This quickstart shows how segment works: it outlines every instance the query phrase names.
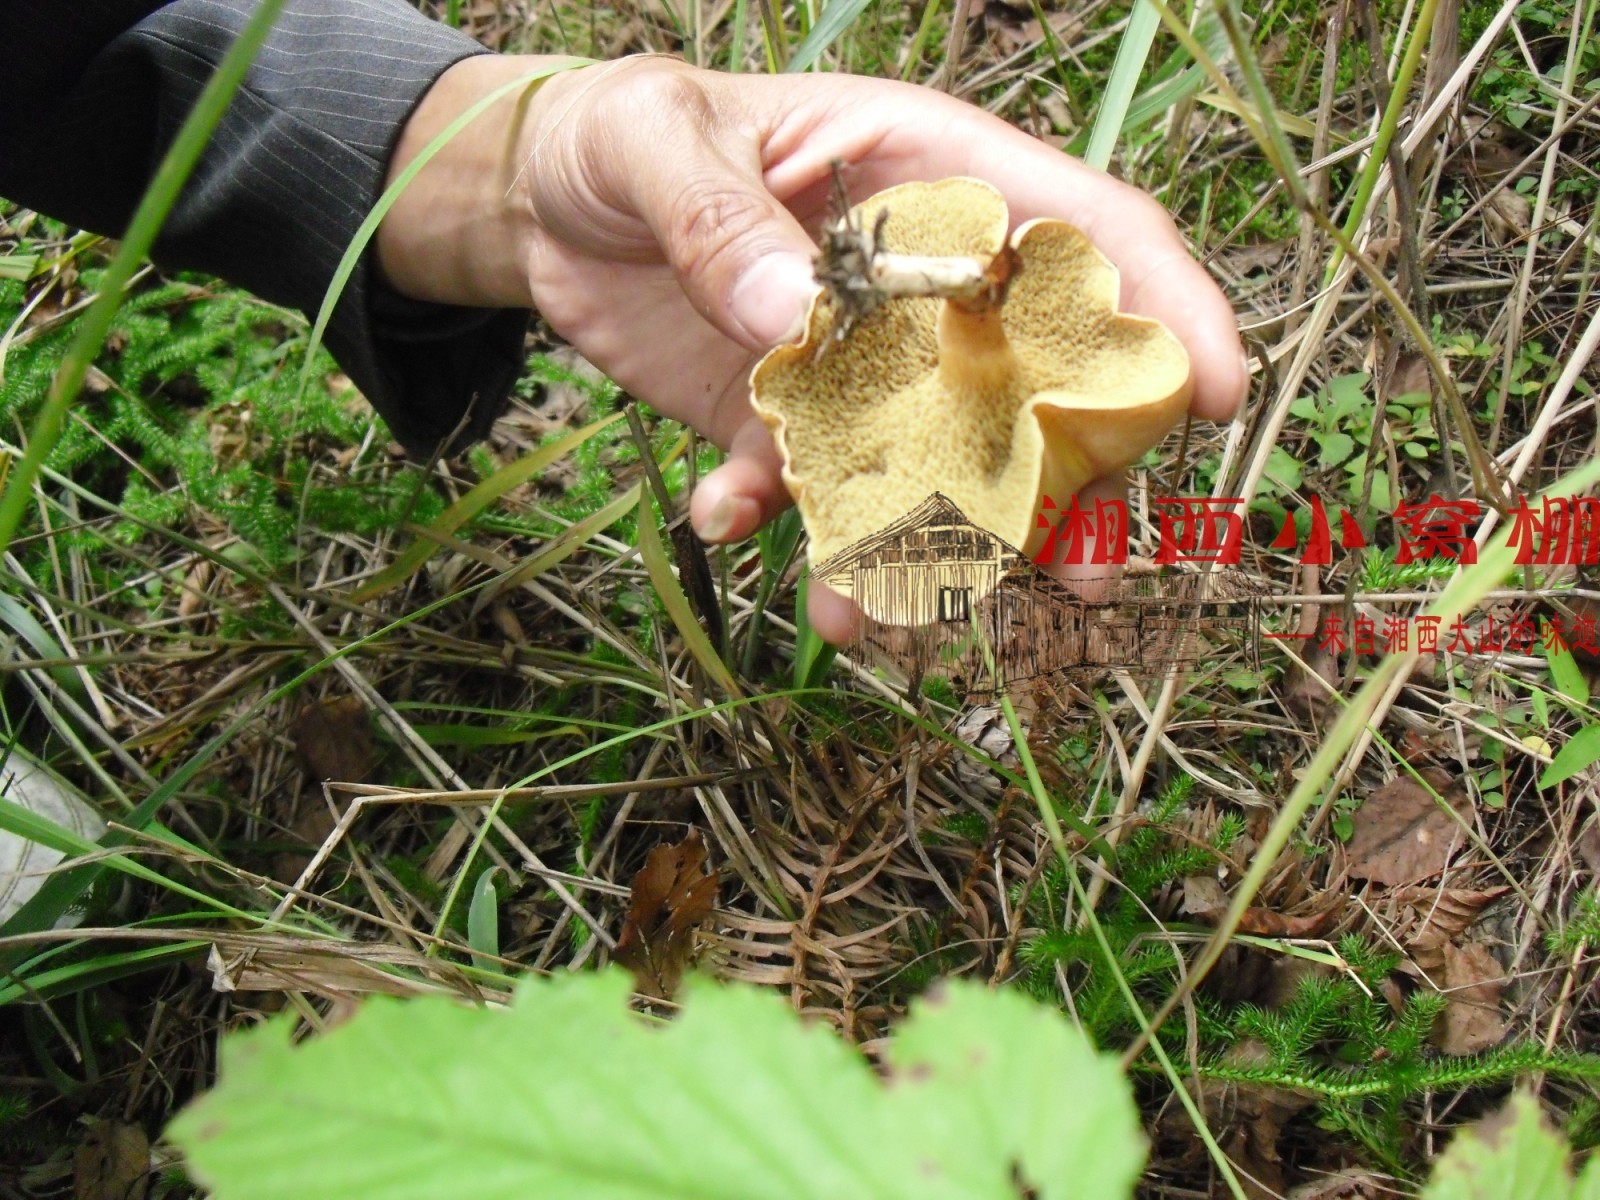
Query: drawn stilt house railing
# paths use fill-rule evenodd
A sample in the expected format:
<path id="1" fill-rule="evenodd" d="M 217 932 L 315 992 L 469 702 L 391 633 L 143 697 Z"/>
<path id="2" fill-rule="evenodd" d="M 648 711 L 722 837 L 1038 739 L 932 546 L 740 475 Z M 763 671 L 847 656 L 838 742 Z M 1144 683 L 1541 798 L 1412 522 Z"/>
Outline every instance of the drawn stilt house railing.
<path id="1" fill-rule="evenodd" d="M 903 517 L 814 567 L 813 577 L 854 598 L 871 619 L 896 628 L 876 631 L 875 640 L 918 673 L 937 667 L 963 677 L 974 691 L 987 691 L 1021 680 L 1063 671 L 1119 669 L 1158 675 L 1203 653 L 1196 630 L 1221 630 L 1245 622 L 1253 631 L 1259 613 L 1249 589 L 1214 573 L 1130 576 L 1114 584 L 1104 602 L 1087 601 L 989 531 L 974 525 L 952 501 L 937 492 Z"/>

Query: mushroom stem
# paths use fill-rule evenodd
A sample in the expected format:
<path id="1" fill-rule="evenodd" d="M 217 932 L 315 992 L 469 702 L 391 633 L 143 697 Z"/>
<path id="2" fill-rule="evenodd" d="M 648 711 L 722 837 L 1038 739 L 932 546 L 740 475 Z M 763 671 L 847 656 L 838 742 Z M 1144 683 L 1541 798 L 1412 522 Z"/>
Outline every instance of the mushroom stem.
<path id="1" fill-rule="evenodd" d="M 998 308 L 990 307 L 975 310 L 955 300 L 949 300 L 940 307 L 937 328 L 939 374 L 954 388 L 965 394 L 977 393 L 990 398 L 1005 395 L 1018 368 L 1017 360 L 1005 334 Z"/>
<path id="2" fill-rule="evenodd" d="M 887 297 L 938 297 L 971 301 L 987 293 L 991 287 L 984 262 L 976 258 L 961 256 L 926 256 L 882 252 L 872 258 L 867 275 L 873 286 Z"/>
<path id="3" fill-rule="evenodd" d="M 998 308 L 1004 301 L 1007 284 L 1014 270 L 1013 255 L 1008 247 L 987 262 L 970 256 L 922 256 L 879 251 L 870 256 L 867 277 L 872 286 L 885 297 L 941 297 L 973 312 Z"/>

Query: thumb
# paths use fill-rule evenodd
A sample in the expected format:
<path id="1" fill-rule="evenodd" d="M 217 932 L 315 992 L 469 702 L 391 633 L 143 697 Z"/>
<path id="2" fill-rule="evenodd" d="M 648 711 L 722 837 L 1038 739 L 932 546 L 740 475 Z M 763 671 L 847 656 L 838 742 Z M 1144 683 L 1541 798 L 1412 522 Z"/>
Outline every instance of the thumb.
<path id="1" fill-rule="evenodd" d="M 812 265 L 813 244 L 793 216 L 771 195 L 762 181 L 759 160 L 742 163 L 729 158 L 701 132 L 685 131 L 686 135 L 652 164 L 636 203 L 693 306 L 719 331 L 752 352 L 761 352 L 798 337 L 815 285 Z"/>

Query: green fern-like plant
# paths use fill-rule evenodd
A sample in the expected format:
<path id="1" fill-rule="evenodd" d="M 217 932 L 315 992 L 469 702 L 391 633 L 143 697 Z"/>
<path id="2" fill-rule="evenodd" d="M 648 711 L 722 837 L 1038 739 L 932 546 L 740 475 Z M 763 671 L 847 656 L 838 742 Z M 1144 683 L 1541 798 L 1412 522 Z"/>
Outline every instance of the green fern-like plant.
<path id="1" fill-rule="evenodd" d="M 1422 1095 L 1438 1090 L 1502 1088 L 1531 1069 L 1568 1079 L 1600 1079 L 1600 1057 L 1516 1044 L 1465 1058 L 1439 1055 L 1429 1038 L 1447 1000 L 1434 992 L 1416 992 L 1397 1014 L 1377 988 L 1398 964 L 1398 955 L 1349 936 L 1338 947 L 1348 971 L 1337 975 L 1307 974 L 1288 1003 L 1275 1008 L 1224 1002 L 1205 992 L 1195 997 L 1203 1079 L 1284 1089 L 1316 1097 L 1318 1124 L 1360 1144 L 1375 1161 L 1402 1178 L 1414 1174 L 1417 1147 L 1408 1140 L 1411 1108 Z M 1038 999 L 1060 1003 L 1063 981 L 1070 992 L 1071 1011 L 1098 1045 L 1126 1043 L 1140 1028 L 1116 979 L 1119 973 L 1149 1012 L 1179 984 L 1177 950 L 1150 915 L 1161 894 L 1180 878 L 1211 870 L 1243 833 L 1243 820 L 1234 814 L 1218 822 L 1206 846 L 1177 835 L 1176 824 L 1188 807 L 1194 782 L 1182 775 L 1165 785 L 1116 852 L 1117 883 L 1096 910 L 1110 954 L 1071 911 L 1072 882 L 1062 862 L 1051 861 L 1024 902 L 1020 888 L 1012 894 L 1035 931 L 1019 945 L 1020 985 Z M 1571 947 L 1600 933 L 1600 903 L 1587 896 L 1558 938 Z M 1181 1053 L 1190 1034 L 1187 1020 L 1176 1020 L 1157 1034 L 1173 1053 Z M 1267 1050 L 1243 1063 L 1229 1053 L 1246 1040 Z M 1065 745 L 1056 758 L 1069 770 L 1088 759 Z M 1145 1059 L 1136 1069 L 1155 1072 L 1155 1064 Z"/>
<path id="2" fill-rule="evenodd" d="M 402 497 L 416 490 L 392 479 L 376 492 L 344 479 L 312 482 L 305 449 L 316 442 L 352 444 L 376 418 L 347 389 L 334 390 L 335 363 L 323 353 L 313 364 L 314 385 L 301 396 L 298 373 L 307 342 L 304 320 L 239 291 L 186 276 L 146 287 L 129 297 L 115 320 L 106 350 L 98 361 L 99 383 L 76 409 L 45 465 L 91 489 L 123 512 L 114 524 L 73 531 L 72 544 L 89 551 L 134 543 L 152 526 L 174 526 L 205 513 L 252 546 L 261 562 L 271 567 L 293 559 L 306 519 L 327 530 L 371 532 L 398 519 Z M 26 426 L 41 403 L 71 337 L 69 326 L 12 348 L 0 393 L 0 422 Z M 23 302 L 17 284 L 0 285 L 0 315 Z M 98 285 L 98 270 L 89 267 L 81 280 L 89 289 Z"/>
<path id="3" fill-rule="evenodd" d="M 1099 914 L 1111 958 L 1091 931 L 1077 923 L 1064 927 L 1073 885 L 1064 865 L 1052 860 L 1026 899 L 1027 923 L 1040 931 L 1021 940 L 1018 957 L 1024 968 L 1021 985 L 1040 1000 L 1060 999 L 1060 971 L 1071 989 L 1073 1011 L 1098 1044 L 1109 1045 L 1132 1036 L 1139 1028 L 1118 981 L 1119 973 L 1138 995 L 1157 998 L 1174 983 L 1178 966 L 1176 951 L 1151 920 L 1149 905 L 1158 892 L 1187 875 L 1211 869 L 1242 831 L 1242 823 L 1234 818 L 1220 822 L 1209 847 L 1175 836 L 1173 822 L 1187 807 L 1193 791 L 1193 780 L 1180 774 L 1163 787 L 1136 830 L 1125 839 L 1115 856 L 1119 885 L 1102 904 Z M 1056 757 L 1066 766 L 1082 760 L 1075 747 L 1066 743 Z M 1013 902 L 1022 902 L 1020 887 L 1013 895 Z"/>
<path id="4" fill-rule="evenodd" d="M 1215 1052 L 1200 1064 L 1201 1077 L 1227 1082 L 1290 1089 L 1318 1098 L 1318 1124 L 1360 1143 L 1373 1159 L 1398 1175 L 1409 1175 L 1408 1108 L 1422 1094 L 1443 1089 L 1501 1088 L 1532 1069 L 1568 1079 L 1600 1079 L 1600 1056 L 1547 1051 L 1532 1045 L 1505 1046 L 1476 1056 L 1448 1057 L 1433 1051 L 1429 1037 L 1447 1001 L 1435 992 L 1416 992 L 1396 1014 L 1385 999 L 1370 987 L 1394 966 L 1394 956 L 1370 951 L 1359 938 L 1346 937 L 1339 950 L 1355 974 L 1305 977 L 1290 1002 L 1275 1011 L 1242 1004 L 1225 1013 L 1212 1005 L 1213 1020 L 1204 1031 Z M 1255 1039 L 1269 1050 L 1269 1059 L 1242 1066 L 1227 1059 L 1226 1048 L 1243 1038 Z"/>

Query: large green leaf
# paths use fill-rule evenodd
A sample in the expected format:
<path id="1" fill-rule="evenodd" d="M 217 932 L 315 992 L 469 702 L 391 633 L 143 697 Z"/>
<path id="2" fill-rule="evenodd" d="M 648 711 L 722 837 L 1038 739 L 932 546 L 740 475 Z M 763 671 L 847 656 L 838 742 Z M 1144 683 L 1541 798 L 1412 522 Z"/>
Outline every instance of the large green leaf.
<path id="1" fill-rule="evenodd" d="M 1577 731 L 1556 754 L 1551 762 L 1541 774 L 1538 785 L 1542 788 L 1550 788 L 1571 778 L 1587 769 L 1600 759 L 1600 725 L 1587 725 Z"/>
<path id="2" fill-rule="evenodd" d="M 1126 1083 L 1062 1017 L 1018 995 L 956 982 L 917 1006 L 889 1041 L 890 1078 L 886 1084 L 857 1052 L 823 1027 L 803 1024 L 777 995 L 745 987 L 692 983 L 679 1017 L 656 1027 L 627 1011 L 628 978 L 616 972 L 529 980 L 507 1010 L 473 1009 L 443 998 L 375 999 L 347 1023 L 300 1046 L 291 1045 L 289 1021 L 280 1019 L 225 1042 L 220 1085 L 176 1120 L 169 1132 L 216 1200 L 405 1200 L 442 1197 L 614 1200 L 1013 1199 L 1028 1185 L 1043 1199 L 1109 1200 L 1128 1196 L 1143 1160 L 1142 1138 Z"/>
<path id="3" fill-rule="evenodd" d="M 1423 1200 L 1593 1200 L 1600 1196 L 1600 1176 L 1593 1162 L 1574 1186 L 1568 1167 L 1568 1151 L 1564 1140 L 1545 1125 L 1537 1100 L 1523 1091 L 1514 1095 L 1506 1111 L 1480 1128 L 1467 1130 L 1458 1135 L 1439 1159 L 1432 1179 L 1423 1193 Z"/>

